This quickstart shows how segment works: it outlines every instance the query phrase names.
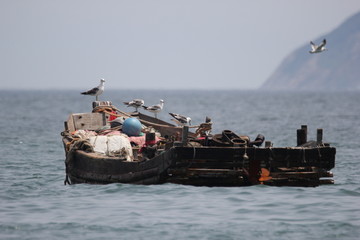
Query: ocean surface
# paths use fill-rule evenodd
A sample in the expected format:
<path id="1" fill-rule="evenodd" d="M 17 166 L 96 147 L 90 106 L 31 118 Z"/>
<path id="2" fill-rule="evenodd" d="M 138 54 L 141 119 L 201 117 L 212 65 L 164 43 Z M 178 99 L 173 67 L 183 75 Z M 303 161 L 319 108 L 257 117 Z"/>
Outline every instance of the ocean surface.
<path id="1" fill-rule="evenodd" d="M 165 101 L 165 107 L 159 118 L 170 121 L 169 111 L 190 116 L 194 125 L 203 122 L 207 115 L 213 119 L 213 134 L 226 129 L 255 138 L 259 132 L 276 146 L 296 146 L 296 130 L 302 125 L 308 125 L 308 139 L 315 140 L 317 128 L 324 128 L 324 140 L 337 148 L 336 166 L 333 170 L 335 185 L 323 185 L 315 188 L 255 186 L 247 187 L 198 187 L 170 184 L 145 186 L 121 184 L 99 185 L 64 185 L 65 174 L 64 153 L 60 133 L 63 129 L 64 123 L 70 113 L 89 112 L 94 97 L 80 95 L 78 91 L 1 91 L 0 92 L 1 113 L 0 127 L 0 239 L 172 239 L 264 239 L 268 240 L 291 239 L 360 239 L 360 92 L 301 92 L 219 91 L 112 91 L 108 90 L 101 96 L 101 100 L 111 100 L 119 109 L 128 110 L 121 102 L 143 97 L 147 105 L 157 104 L 160 98 Z"/>

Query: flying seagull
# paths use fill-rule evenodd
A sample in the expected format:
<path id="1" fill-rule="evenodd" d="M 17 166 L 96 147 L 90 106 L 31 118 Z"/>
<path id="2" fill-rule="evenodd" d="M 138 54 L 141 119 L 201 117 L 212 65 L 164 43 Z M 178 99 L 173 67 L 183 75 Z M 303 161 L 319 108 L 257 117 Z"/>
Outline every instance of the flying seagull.
<path id="1" fill-rule="evenodd" d="M 311 40 L 310 42 L 312 50 L 308 52 L 311 53 L 319 53 L 324 51 L 328 49 L 325 48 L 326 43 L 326 39 L 324 39 L 320 45 L 315 45 Z"/>
<path id="2" fill-rule="evenodd" d="M 135 111 L 138 112 L 138 108 L 142 106 L 144 104 L 144 100 L 140 99 L 133 99 L 132 101 L 128 102 L 122 102 L 126 105 L 128 106 L 126 107 L 133 107 L 137 110 Z"/>
<path id="3" fill-rule="evenodd" d="M 81 94 L 85 95 L 96 96 L 96 101 L 98 101 L 98 96 L 102 94 L 104 90 L 104 84 L 105 80 L 104 79 L 100 79 L 100 85 L 89 90 L 81 93 Z"/>
<path id="4" fill-rule="evenodd" d="M 191 118 L 189 117 L 184 116 L 179 114 L 173 113 L 168 113 L 175 119 L 171 119 L 175 122 L 180 126 L 183 126 L 189 124 L 187 125 L 191 125 Z"/>
<path id="5" fill-rule="evenodd" d="M 160 99 L 160 103 L 159 104 L 147 107 L 148 106 L 141 106 L 146 110 L 152 112 L 155 114 L 155 118 L 157 118 L 157 113 L 161 111 L 163 108 L 164 104 L 164 100 Z"/>

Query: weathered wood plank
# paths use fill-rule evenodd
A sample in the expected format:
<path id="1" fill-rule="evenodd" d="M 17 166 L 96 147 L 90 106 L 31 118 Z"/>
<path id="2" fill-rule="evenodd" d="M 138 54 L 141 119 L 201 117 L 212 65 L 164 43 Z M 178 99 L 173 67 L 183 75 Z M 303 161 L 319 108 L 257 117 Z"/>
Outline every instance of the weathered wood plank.
<path id="1" fill-rule="evenodd" d="M 107 125 L 105 114 L 101 113 L 81 113 L 77 114 L 72 114 L 72 116 L 74 124 L 74 129 L 77 130 L 83 129 L 90 130 L 95 130 Z"/>

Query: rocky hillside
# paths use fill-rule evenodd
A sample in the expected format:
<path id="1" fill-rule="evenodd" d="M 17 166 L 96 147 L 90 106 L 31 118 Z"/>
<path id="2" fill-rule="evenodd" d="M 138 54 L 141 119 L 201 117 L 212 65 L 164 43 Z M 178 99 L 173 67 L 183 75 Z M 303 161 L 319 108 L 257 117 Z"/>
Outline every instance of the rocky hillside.
<path id="1" fill-rule="evenodd" d="M 325 36 L 320 37 L 314 41 L 317 45 L 326 37 L 327 43 L 326 47 L 330 50 L 317 54 L 309 54 L 310 44 L 305 45 L 296 50 L 288 56 L 264 84 L 259 88 L 265 90 L 355 90 L 360 90 L 360 12 L 350 18 L 337 28 Z"/>

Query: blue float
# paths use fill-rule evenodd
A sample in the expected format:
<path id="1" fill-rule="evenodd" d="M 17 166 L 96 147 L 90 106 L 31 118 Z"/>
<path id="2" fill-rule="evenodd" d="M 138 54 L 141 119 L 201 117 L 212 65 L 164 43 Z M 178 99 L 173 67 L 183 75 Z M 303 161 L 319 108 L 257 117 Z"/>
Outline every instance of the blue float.
<path id="1" fill-rule="evenodd" d="M 123 133 L 127 134 L 129 136 L 139 136 L 141 135 L 142 125 L 140 121 L 136 118 L 127 118 L 124 122 L 122 128 Z"/>

